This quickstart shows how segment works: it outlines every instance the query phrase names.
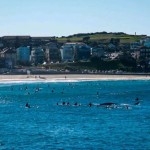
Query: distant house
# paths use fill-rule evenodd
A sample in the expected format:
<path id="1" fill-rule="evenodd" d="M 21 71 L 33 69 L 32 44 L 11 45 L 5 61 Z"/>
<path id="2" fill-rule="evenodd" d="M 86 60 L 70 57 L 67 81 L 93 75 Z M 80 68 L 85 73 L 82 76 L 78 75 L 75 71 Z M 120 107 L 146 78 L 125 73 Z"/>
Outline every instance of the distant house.
<path id="1" fill-rule="evenodd" d="M 46 45 L 46 49 L 45 54 L 47 62 L 50 62 L 48 63 L 53 62 L 55 62 L 53 63 L 61 61 L 60 60 L 60 51 L 56 43 L 51 42 L 47 44 Z"/>
<path id="2" fill-rule="evenodd" d="M 135 50 L 140 49 L 138 48 L 142 45 L 138 42 L 135 42 L 130 44 L 130 48 L 131 50 Z"/>
<path id="3" fill-rule="evenodd" d="M 74 61 L 75 52 L 75 49 L 76 43 L 67 43 L 63 45 L 60 49 L 61 54 L 61 58 L 62 62 L 69 62 L 67 61 L 72 62 Z"/>
<path id="4" fill-rule="evenodd" d="M 21 46 L 29 46 L 31 41 L 31 37 L 29 36 L 4 36 L 2 37 L 2 41 L 4 45 L 4 46 L 11 47 L 16 47 L 17 48 Z"/>
<path id="5" fill-rule="evenodd" d="M 17 49 L 17 60 L 18 64 L 27 65 L 29 65 L 30 61 L 30 48 L 28 47 L 20 47 L 18 48 Z"/>
<path id="6" fill-rule="evenodd" d="M 67 43 L 63 45 L 60 50 L 61 54 L 62 63 L 63 62 L 67 62 L 82 61 L 88 61 L 90 59 L 91 55 L 91 47 L 90 47 L 83 43 Z"/>
<path id="7" fill-rule="evenodd" d="M 150 48 L 150 38 L 147 38 L 144 43 L 144 47 L 145 46 Z"/>
<path id="8" fill-rule="evenodd" d="M 114 44 L 110 43 L 109 45 L 108 43 L 108 49 L 112 50 L 116 50 L 116 46 Z"/>
<path id="9" fill-rule="evenodd" d="M 75 47 L 75 56 L 74 57 L 75 61 L 89 61 L 91 56 L 91 47 L 90 47 L 85 44 L 81 43 L 77 43 Z"/>
<path id="10" fill-rule="evenodd" d="M 101 57 L 105 54 L 104 53 L 105 50 L 103 46 L 98 46 L 100 47 L 96 47 L 92 48 L 92 49 L 91 53 L 92 57 Z"/>
<path id="11" fill-rule="evenodd" d="M 142 38 L 140 41 L 141 44 L 146 47 L 150 47 L 150 37 L 145 37 L 147 38 Z"/>
<path id="12" fill-rule="evenodd" d="M 2 42 L 0 42 L 0 48 L 2 48 L 4 46 Z"/>
<path id="13" fill-rule="evenodd" d="M 146 47 L 144 46 L 140 48 L 140 57 L 147 59 L 149 59 L 150 61 L 150 47 Z"/>
<path id="14" fill-rule="evenodd" d="M 140 55 L 140 51 L 138 50 L 133 52 L 132 51 L 131 55 L 133 58 L 137 60 L 138 58 L 139 60 Z"/>
<path id="15" fill-rule="evenodd" d="M 36 64 L 34 65 L 41 64 L 44 62 L 44 58 L 45 58 L 44 52 L 42 48 L 38 47 L 39 48 L 32 48 L 31 54 L 31 58 L 29 59 L 31 59 L 31 63 Z"/>
<path id="16" fill-rule="evenodd" d="M 112 60 L 117 60 L 120 55 L 122 55 L 122 52 L 113 52 L 115 53 L 110 53 L 109 55 L 109 59 Z"/>
<path id="17" fill-rule="evenodd" d="M 17 56 L 16 58 L 16 53 L 15 49 L 11 48 L 4 48 L 0 53 L 0 57 L 2 61 L 3 59 L 4 63 L 4 67 L 8 68 L 12 68 L 16 65 L 17 59 L 16 60 Z"/>

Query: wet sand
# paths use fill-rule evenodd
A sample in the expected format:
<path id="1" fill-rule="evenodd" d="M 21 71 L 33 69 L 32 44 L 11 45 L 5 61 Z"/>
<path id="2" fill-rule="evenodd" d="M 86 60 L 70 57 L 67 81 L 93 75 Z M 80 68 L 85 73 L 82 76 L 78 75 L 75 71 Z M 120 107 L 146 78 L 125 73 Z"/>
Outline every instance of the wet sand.
<path id="1" fill-rule="evenodd" d="M 53 74 L 51 75 L 0 75 L 0 82 L 13 82 L 20 81 L 18 82 L 29 81 L 45 81 L 49 82 L 54 81 L 73 81 L 77 80 L 82 81 L 99 80 L 150 80 L 150 76 L 148 75 L 104 75 L 88 74 Z"/>

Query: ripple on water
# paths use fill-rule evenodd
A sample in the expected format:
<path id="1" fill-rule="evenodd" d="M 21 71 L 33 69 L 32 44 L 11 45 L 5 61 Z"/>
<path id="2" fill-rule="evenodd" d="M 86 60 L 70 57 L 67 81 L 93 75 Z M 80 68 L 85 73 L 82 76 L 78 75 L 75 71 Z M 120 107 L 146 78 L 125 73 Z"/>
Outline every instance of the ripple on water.
<path id="1" fill-rule="evenodd" d="M 150 113 L 150 100 L 149 102 L 150 81 L 105 81 L 83 82 L 58 82 L 55 81 L 50 83 L 12 83 L 0 85 L 0 149 L 26 149 L 30 150 L 37 149 L 108 149 L 149 149 L 150 145 L 150 134 L 149 130 L 150 124 L 149 125 L 150 119 L 149 115 Z M 127 104 L 133 108 L 131 109 L 122 109 L 122 106 L 118 109 L 108 109 L 95 106 L 87 107 L 90 102 L 94 103 L 96 105 L 107 102 Z M 133 106 L 136 97 L 138 97 L 142 100 L 140 106 Z M 58 106 L 55 104 L 58 102 L 62 103 L 63 102 L 70 102 L 71 106 Z M 72 106 L 76 102 L 83 104 L 79 107 Z M 24 108 L 27 102 L 30 104 L 31 108 Z M 40 90 L 35 93 L 37 86 Z M 52 93 L 52 88 L 54 92 Z M 30 94 L 26 93 L 30 92 Z"/>

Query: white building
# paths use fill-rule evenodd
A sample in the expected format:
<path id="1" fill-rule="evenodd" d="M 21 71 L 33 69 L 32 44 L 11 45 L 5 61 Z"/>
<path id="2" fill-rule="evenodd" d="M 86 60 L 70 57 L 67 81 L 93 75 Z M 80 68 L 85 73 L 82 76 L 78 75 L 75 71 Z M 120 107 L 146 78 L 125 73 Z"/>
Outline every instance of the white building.
<path id="1" fill-rule="evenodd" d="M 61 54 L 61 58 L 63 62 L 67 62 L 82 61 L 86 61 L 90 60 L 91 54 L 91 47 L 90 47 L 83 43 L 67 43 L 63 45 L 60 50 Z"/>
<path id="2" fill-rule="evenodd" d="M 44 56 L 45 58 L 44 54 L 44 50 L 42 48 L 38 47 L 39 48 L 33 48 L 31 52 L 31 63 L 32 63 L 36 64 L 34 65 L 41 64 L 44 62 Z"/>
<path id="3" fill-rule="evenodd" d="M 59 62 L 60 60 L 60 52 L 58 48 L 56 43 L 51 42 L 47 44 L 46 47 L 46 51 L 45 53 L 46 55 L 45 54 L 47 62 Z"/>
<path id="4" fill-rule="evenodd" d="M 67 61 L 73 62 L 74 61 L 75 49 L 76 43 L 67 43 L 63 45 L 60 50 L 61 54 L 61 60 L 64 62 L 69 62 Z"/>
<path id="5" fill-rule="evenodd" d="M 13 68 L 16 64 L 16 51 L 14 49 L 10 48 L 4 48 L 0 53 L 0 60 L 1 58 L 4 62 L 5 67 L 9 68 Z"/>

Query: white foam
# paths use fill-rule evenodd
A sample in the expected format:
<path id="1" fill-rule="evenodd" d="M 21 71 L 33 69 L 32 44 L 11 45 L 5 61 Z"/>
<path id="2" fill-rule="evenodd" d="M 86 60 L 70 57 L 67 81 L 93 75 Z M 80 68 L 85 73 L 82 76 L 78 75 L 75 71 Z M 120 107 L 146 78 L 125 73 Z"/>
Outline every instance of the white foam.
<path id="1" fill-rule="evenodd" d="M 67 83 L 72 82 L 90 82 L 105 81 L 122 81 L 121 79 L 110 79 L 106 78 L 106 79 L 103 78 L 102 80 L 96 79 L 89 79 L 81 78 L 79 79 L 66 79 L 68 80 L 64 79 L 54 79 L 38 80 L 25 80 L 27 79 L 23 80 L 25 79 L 21 80 L 17 79 L 18 80 L 12 80 L 6 79 L 0 80 L 0 84 L 19 84 L 26 83 L 24 84 L 30 83 L 28 84 L 33 83 L 50 83 L 54 82 L 52 83 L 56 82 L 54 83 L 65 82 L 69 82 Z M 135 80 L 131 79 L 127 79 L 123 80 L 124 81 L 135 81 L 136 79 Z M 144 80 L 146 79 L 139 79 L 143 81 Z"/>
<path id="2" fill-rule="evenodd" d="M 93 81 L 97 81 L 95 80 L 79 80 L 81 79 L 75 80 L 76 79 L 70 80 L 65 80 L 57 79 L 54 79 L 50 80 L 41 80 L 43 81 L 39 80 L 2 80 L 1 79 L 0 84 L 15 84 L 30 83 L 55 83 L 53 82 L 58 83 L 56 82 L 60 83 L 59 82 L 65 83 L 66 81 L 67 83 L 74 82 L 80 82 Z"/>

